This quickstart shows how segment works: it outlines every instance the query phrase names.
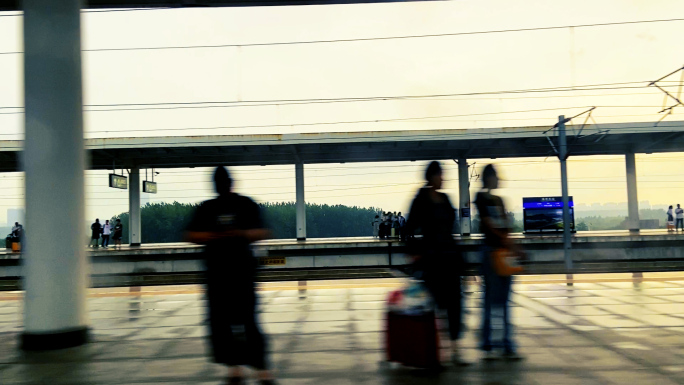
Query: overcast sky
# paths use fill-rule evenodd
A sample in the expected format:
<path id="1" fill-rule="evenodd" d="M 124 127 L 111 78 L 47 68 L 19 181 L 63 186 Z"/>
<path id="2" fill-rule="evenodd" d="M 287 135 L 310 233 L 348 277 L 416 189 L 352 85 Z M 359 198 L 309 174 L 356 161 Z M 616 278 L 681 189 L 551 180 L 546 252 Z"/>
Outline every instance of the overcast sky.
<path id="1" fill-rule="evenodd" d="M 417 38 L 278 45 L 252 45 L 257 44 L 456 33 L 660 19 L 684 18 L 684 2 L 676 0 L 511 1 L 497 0 L 460 0 L 410 3 L 280 7 L 149 10 L 121 12 L 87 12 L 83 14 L 83 43 L 84 53 L 84 98 L 86 106 L 85 129 L 88 137 L 107 137 L 465 128 L 552 125 L 560 114 L 571 116 L 591 106 L 599 106 L 593 115 L 598 125 L 614 122 L 651 122 L 660 118 L 663 94 L 644 85 L 684 65 L 681 39 L 684 21 Z M 381 207 L 386 210 L 405 211 L 420 181 L 423 163 L 395 163 L 306 165 L 307 200 L 311 202 Z M 626 202 L 624 158 L 618 157 L 572 158 L 569 165 L 570 191 L 577 203 Z M 501 192 L 511 207 L 520 207 L 522 196 L 560 195 L 558 160 L 540 158 L 496 160 L 506 181 Z M 639 200 L 658 204 L 684 203 L 684 154 L 638 155 Z M 260 201 L 294 201 L 294 166 L 234 168 L 238 190 Z M 212 196 L 207 169 L 158 170 L 159 193 L 151 201 L 197 202 Z M 87 216 L 105 218 L 127 210 L 127 192 L 106 188 L 106 172 L 87 172 Z M 0 54 L 0 108 L 23 106 L 21 54 Z M 573 92 L 516 93 L 337 103 L 293 104 L 272 101 L 300 99 L 459 94 L 576 86 Z M 0 223 L 4 223 L 5 209 L 23 205 L 23 180 L 20 174 L 0 174 Z M 21 17 L 0 13 L 0 53 L 21 51 Z M 23 130 L 22 109 L 4 108 L 0 110 L 0 139 L 21 139 Z M 457 174 L 454 162 L 447 161 L 446 190 L 457 205 Z M 359 120 L 390 120 L 369 124 L 339 124 Z M 681 107 L 667 120 L 684 120 Z M 477 171 L 490 160 L 474 160 Z M 603 90 L 586 90 L 587 86 L 600 84 Z M 191 102 L 216 102 L 177 108 Z M 256 106 L 233 102 L 263 102 Z M 405 118 L 423 118 L 407 121 L 390 121 Z M 472 193 L 480 185 L 474 179 Z M 431 116 L 460 115 L 436 119 Z M 129 106 L 142 103 L 158 106 Z M 135 50 L 101 50 L 139 48 Z"/>

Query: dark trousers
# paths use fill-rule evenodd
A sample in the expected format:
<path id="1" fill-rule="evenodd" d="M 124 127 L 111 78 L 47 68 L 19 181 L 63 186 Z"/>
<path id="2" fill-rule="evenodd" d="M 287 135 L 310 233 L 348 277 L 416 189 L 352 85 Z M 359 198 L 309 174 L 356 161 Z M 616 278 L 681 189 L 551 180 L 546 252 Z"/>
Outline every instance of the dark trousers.
<path id="1" fill-rule="evenodd" d="M 257 323 L 256 304 L 256 295 L 254 291 L 254 284 L 248 285 L 213 285 L 209 283 L 207 293 L 209 312 L 210 341 L 215 362 L 232 366 L 247 365 L 259 370 L 267 369 L 266 354 L 267 341 Z M 224 280 L 229 279 L 223 276 Z"/>
<path id="2" fill-rule="evenodd" d="M 103 234 L 102 237 L 102 246 L 104 247 L 108 247 L 110 238 L 110 235 L 108 234 Z"/>
<path id="3" fill-rule="evenodd" d="M 677 218 L 676 221 L 676 229 L 677 231 L 680 227 L 681 225 L 681 227 L 684 232 L 684 219 L 680 218 Z"/>
<path id="4" fill-rule="evenodd" d="M 491 265 L 491 252 L 489 248 L 485 248 L 483 252 L 482 271 L 485 286 L 483 296 L 483 322 L 481 334 L 481 348 L 486 351 L 490 351 L 494 348 L 502 348 L 507 352 L 515 352 L 516 348 L 512 338 L 513 334 L 512 325 L 510 322 L 510 311 L 509 304 L 512 280 L 511 276 L 506 277 L 497 275 L 494 271 Z M 493 341 L 492 336 L 492 320 L 493 318 L 500 322 L 503 335 L 497 336 L 497 341 Z"/>
<path id="5" fill-rule="evenodd" d="M 462 330 L 462 301 L 461 278 L 455 270 L 446 269 L 430 269 L 423 272 L 423 278 L 425 285 L 435 301 L 438 308 L 446 311 L 448 320 L 450 340 L 456 340 L 460 338 Z"/>

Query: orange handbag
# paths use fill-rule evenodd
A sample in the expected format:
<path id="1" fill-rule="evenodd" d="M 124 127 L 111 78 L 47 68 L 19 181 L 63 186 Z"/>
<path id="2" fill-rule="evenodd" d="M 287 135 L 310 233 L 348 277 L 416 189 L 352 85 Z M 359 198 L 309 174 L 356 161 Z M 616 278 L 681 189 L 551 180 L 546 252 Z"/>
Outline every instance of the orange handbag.
<path id="1" fill-rule="evenodd" d="M 510 250 L 504 248 L 500 248 L 492 251 L 492 262 L 494 270 L 498 276 L 510 276 L 519 273 L 523 271 L 523 269 L 518 262 L 518 257 L 513 254 Z"/>

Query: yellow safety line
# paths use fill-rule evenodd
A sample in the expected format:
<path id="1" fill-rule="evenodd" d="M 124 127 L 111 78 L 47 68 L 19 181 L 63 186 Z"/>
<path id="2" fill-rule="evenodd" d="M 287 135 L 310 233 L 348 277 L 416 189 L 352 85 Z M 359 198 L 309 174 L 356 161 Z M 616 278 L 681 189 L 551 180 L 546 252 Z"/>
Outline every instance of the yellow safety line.
<path id="1" fill-rule="evenodd" d="M 146 287 L 113 288 L 89 289 L 88 298 L 133 297 L 188 294 L 200 294 L 205 292 L 202 285 L 189 285 L 185 287 L 177 285 L 172 288 L 160 286 Z M 299 286 L 297 280 L 284 285 L 282 282 L 260 283 L 257 288 L 258 291 L 264 291 L 299 290 L 305 288 L 309 290 L 316 290 L 362 288 L 400 288 L 404 283 L 402 279 L 391 279 L 395 282 L 346 282 L 342 283 L 314 281 L 307 281 L 305 286 Z M 624 277 L 618 277 L 614 278 L 598 275 L 594 278 L 581 278 L 590 274 L 576 275 L 572 283 L 591 283 L 650 282 L 684 281 L 684 276 L 666 276 L 662 277 L 654 276 L 640 278 Z M 568 282 L 566 278 L 550 279 L 543 276 L 521 276 L 516 278 L 515 284 L 564 284 Z M 19 300 L 23 298 L 23 292 L 14 291 L 4 293 L 0 292 L 0 301 Z M 479 282 L 469 281 L 468 285 L 479 285 Z"/>

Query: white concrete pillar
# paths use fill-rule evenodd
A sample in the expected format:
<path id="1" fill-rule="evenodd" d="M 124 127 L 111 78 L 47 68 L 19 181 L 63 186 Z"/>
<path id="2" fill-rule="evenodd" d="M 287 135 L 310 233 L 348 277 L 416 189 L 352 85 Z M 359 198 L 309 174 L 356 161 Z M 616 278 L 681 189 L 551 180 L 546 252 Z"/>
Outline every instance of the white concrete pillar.
<path id="1" fill-rule="evenodd" d="M 24 0 L 22 4 L 24 13 L 25 148 L 21 159 L 25 173 L 26 204 L 25 251 L 22 256 L 24 288 L 24 331 L 21 337 L 21 348 L 28 350 L 58 349 L 82 344 L 88 341 L 88 323 L 86 307 L 86 295 L 89 265 L 85 253 L 86 237 L 84 175 L 86 160 L 84 147 L 80 28 L 80 0 Z"/>
<path id="2" fill-rule="evenodd" d="M 297 240 L 306 240 L 306 209 L 305 196 L 304 173 L 304 164 L 300 162 L 295 164 L 296 190 L 296 236 Z"/>
<path id="3" fill-rule="evenodd" d="M 466 236 L 470 235 L 471 231 L 471 222 L 470 199 L 469 167 L 466 159 L 460 158 L 462 159 L 458 159 L 459 185 L 459 222 L 461 235 Z"/>
<path id="4" fill-rule="evenodd" d="M 559 157 L 561 169 L 561 185 L 563 208 L 563 229 L 564 251 L 564 258 L 567 272 L 573 269 L 572 247 L 570 223 L 571 224 L 569 209 L 569 196 L 568 181 L 567 162 L 568 152 L 567 147 L 566 128 L 565 124 L 566 120 L 564 116 L 559 116 L 559 121 L 557 125 L 559 136 Z M 573 286 L 572 282 L 569 278 L 567 285 Z"/>
<path id="5" fill-rule="evenodd" d="M 130 168 L 129 179 L 129 184 L 128 188 L 129 192 L 129 240 L 131 246 L 140 246 L 141 242 L 141 211 L 140 196 L 141 192 L 140 181 L 140 170 L 138 166 Z"/>
<path id="6" fill-rule="evenodd" d="M 628 228 L 630 232 L 638 233 L 640 230 L 638 201 L 637 190 L 636 165 L 635 156 L 633 152 L 625 154 L 626 164 L 627 196 L 628 202 Z"/>

